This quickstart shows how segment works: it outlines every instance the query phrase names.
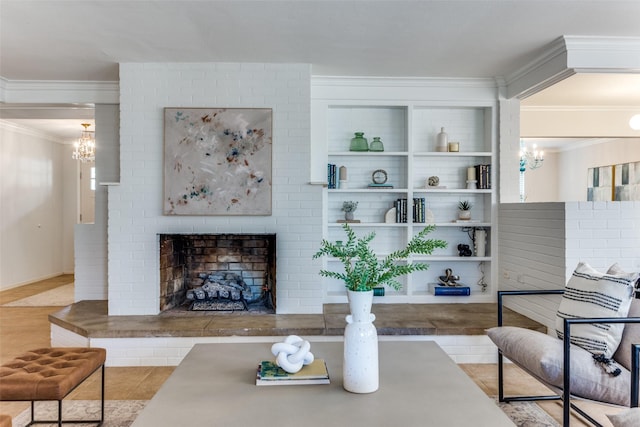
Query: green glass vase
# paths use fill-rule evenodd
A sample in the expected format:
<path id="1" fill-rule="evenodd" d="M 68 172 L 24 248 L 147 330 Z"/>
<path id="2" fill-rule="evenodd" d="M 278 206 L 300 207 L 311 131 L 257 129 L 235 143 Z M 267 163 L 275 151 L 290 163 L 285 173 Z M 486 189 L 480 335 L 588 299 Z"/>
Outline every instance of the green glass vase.
<path id="1" fill-rule="evenodd" d="M 351 139 L 350 147 L 349 151 L 369 151 L 368 142 L 366 138 L 363 137 L 364 133 L 362 132 L 355 132 L 355 137 Z"/>
<path id="2" fill-rule="evenodd" d="M 373 140 L 370 145 L 369 150 L 369 151 L 373 151 L 380 152 L 384 151 L 384 146 L 382 142 L 379 137 L 373 137 Z"/>

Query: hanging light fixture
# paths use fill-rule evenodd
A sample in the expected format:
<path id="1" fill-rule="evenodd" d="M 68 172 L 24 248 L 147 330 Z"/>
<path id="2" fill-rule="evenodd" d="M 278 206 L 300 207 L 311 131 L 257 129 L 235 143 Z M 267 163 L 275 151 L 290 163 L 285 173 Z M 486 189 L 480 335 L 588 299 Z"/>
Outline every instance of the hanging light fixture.
<path id="1" fill-rule="evenodd" d="M 536 144 L 533 145 L 533 151 L 530 151 L 525 145 L 522 139 L 520 141 L 519 164 L 520 177 L 519 178 L 519 183 L 520 201 L 524 202 L 526 198 L 525 193 L 525 172 L 528 167 L 531 170 L 539 168 L 543 165 L 544 157 L 544 152 L 537 150 Z"/>
<path id="2" fill-rule="evenodd" d="M 92 125 L 88 123 L 81 123 L 84 128 L 79 139 L 74 144 L 74 150 L 72 156 L 73 160 L 79 160 L 82 162 L 90 162 L 95 160 L 95 148 L 96 148 L 94 132 L 88 130 L 88 127 Z"/>

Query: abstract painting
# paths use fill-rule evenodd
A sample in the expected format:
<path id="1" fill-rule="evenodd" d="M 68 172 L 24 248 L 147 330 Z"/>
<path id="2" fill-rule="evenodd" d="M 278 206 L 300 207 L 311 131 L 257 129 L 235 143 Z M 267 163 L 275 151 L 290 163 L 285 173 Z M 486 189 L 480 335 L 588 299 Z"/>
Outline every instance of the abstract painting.
<path id="1" fill-rule="evenodd" d="M 588 176 L 587 199 L 589 201 L 613 201 L 613 166 L 602 166 L 604 167 L 588 168 Z"/>
<path id="2" fill-rule="evenodd" d="M 164 108 L 164 215 L 271 215 L 272 173 L 272 109 L 266 108 Z"/>
<path id="3" fill-rule="evenodd" d="M 640 162 L 628 163 L 615 165 L 614 171 L 614 180 L 615 188 L 614 201 L 636 201 L 640 200 Z"/>

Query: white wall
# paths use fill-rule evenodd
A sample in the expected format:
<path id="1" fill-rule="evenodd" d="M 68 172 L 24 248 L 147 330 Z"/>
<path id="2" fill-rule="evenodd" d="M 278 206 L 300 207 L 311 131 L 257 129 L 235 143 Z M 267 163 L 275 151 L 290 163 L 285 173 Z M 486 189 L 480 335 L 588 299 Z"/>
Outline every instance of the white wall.
<path id="1" fill-rule="evenodd" d="M 558 156 L 558 175 L 559 199 L 565 201 L 586 201 L 587 193 L 587 172 L 588 168 L 640 161 L 640 138 L 623 138 L 592 145 L 582 148 L 560 152 Z"/>
<path id="2" fill-rule="evenodd" d="M 77 249 L 75 253 L 75 300 L 104 300 L 108 298 L 107 271 L 107 187 L 101 183 L 119 182 L 119 104 L 95 104 L 95 133 L 97 144 L 95 167 L 96 167 L 95 213 L 94 224 L 75 224 L 75 245 Z"/>
<path id="3" fill-rule="evenodd" d="M 627 271 L 640 271 L 640 201 L 632 202 L 579 202 L 557 203 L 523 203 L 501 204 L 499 211 L 499 290 L 530 289 L 562 289 L 580 260 L 603 272 L 616 262 Z M 556 310 L 559 303 L 559 296 L 509 297 L 504 304 L 545 325 L 553 330 Z"/>
<path id="4" fill-rule="evenodd" d="M 322 291 L 318 280 L 319 262 L 311 259 L 322 237 L 322 216 L 321 187 L 309 185 L 310 163 L 310 64 L 228 64 L 126 63 L 120 69 L 120 186 L 109 186 L 108 205 L 108 282 L 109 314 L 114 315 L 139 314 L 157 314 L 159 309 L 159 262 L 158 233 L 277 233 L 277 313 L 320 313 L 322 308 Z M 273 187 L 271 216 L 163 216 L 163 107 L 249 107 L 273 109 Z"/>
<path id="5" fill-rule="evenodd" d="M 563 201 L 560 190 L 562 183 L 569 183 L 576 185 L 575 179 L 571 179 L 571 175 L 565 175 L 566 171 L 559 166 L 560 153 L 545 151 L 543 166 L 533 170 L 527 168 L 524 174 L 525 186 L 525 202 L 533 203 L 534 202 L 552 202 Z M 586 169 L 585 171 L 585 181 L 586 179 Z M 585 196 L 586 194 L 586 185 L 585 187 Z"/>
<path id="6" fill-rule="evenodd" d="M 70 229 L 68 213 L 75 208 L 75 198 L 67 192 L 75 193 L 75 175 L 72 169 L 76 164 L 70 160 L 70 151 L 47 135 L 26 128 L 0 121 L 0 279 L 0 289 L 6 289 L 73 271 L 73 248 L 68 233 Z"/>
<path id="7" fill-rule="evenodd" d="M 640 138 L 626 138 L 612 139 L 603 139 L 585 140 L 583 144 L 574 145 L 554 151 L 545 151 L 544 165 L 538 169 L 525 171 L 525 186 L 526 202 L 587 201 L 587 169 L 595 167 L 612 165 L 636 161 L 640 161 Z M 502 170 L 507 166 L 503 163 Z"/>

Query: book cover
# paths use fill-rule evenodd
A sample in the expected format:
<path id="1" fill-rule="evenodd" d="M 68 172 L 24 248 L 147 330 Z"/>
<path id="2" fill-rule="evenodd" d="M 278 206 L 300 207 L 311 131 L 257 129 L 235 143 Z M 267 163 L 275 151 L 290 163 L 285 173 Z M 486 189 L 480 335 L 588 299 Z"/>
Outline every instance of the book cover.
<path id="1" fill-rule="evenodd" d="M 316 359 L 311 364 L 303 366 L 302 370 L 292 374 L 285 371 L 276 364 L 275 361 L 262 361 L 259 366 L 256 377 L 256 385 L 292 385 L 315 384 L 330 384 L 328 371 L 324 359 Z"/>
<path id="2" fill-rule="evenodd" d="M 435 284 L 431 284 L 430 287 L 433 295 L 438 296 L 469 296 L 471 292 L 470 291 L 470 287 L 466 286 L 442 286 Z"/>

